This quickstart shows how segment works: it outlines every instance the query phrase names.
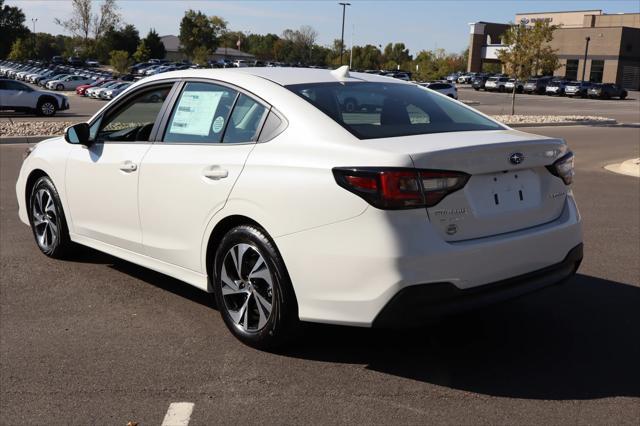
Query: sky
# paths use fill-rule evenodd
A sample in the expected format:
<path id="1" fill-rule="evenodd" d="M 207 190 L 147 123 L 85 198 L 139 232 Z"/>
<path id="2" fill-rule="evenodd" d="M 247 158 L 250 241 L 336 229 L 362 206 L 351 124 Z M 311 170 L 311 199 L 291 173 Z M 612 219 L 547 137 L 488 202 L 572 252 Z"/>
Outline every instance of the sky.
<path id="1" fill-rule="evenodd" d="M 604 13 L 640 12 L 640 0 L 564 1 L 557 0 L 519 1 L 485 1 L 479 0 L 415 1 L 368 1 L 350 0 L 351 6 L 346 8 L 345 41 L 346 46 L 370 44 L 384 46 L 390 42 L 404 42 L 413 55 L 421 50 L 443 48 L 449 52 L 462 52 L 468 45 L 469 23 L 478 21 L 499 22 L 507 23 L 514 20 L 515 13 L 532 12 L 601 9 Z M 264 34 L 270 32 L 280 35 L 285 28 L 295 29 L 308 24 L 319 32 L 318 44 L 330 45 L 334 39 L 340 38 L 342 19 L 342 8 L 337 1 L 268 1 L 264 0 L 244 1 L 150 0 L 117 0 L 123 21 L 136 26 L 142 38 L 153 27 L 160 35 L 179 34 L 179 22 L 187 9 L 199 10 L 208 15 L 218 15 L 228 21 L 230 30 Z M 26 23 L 32 28 L 32 19 L 37 17 L 36 30 L 55 34 L 64 33 L 63 29 L 54 23 L 54 17 L 64 18 L 71 14 L 71 0 L 6 0 L 4 4 L 21 7 L 26 16 Z M 97 7 L 101 0 L 95 0 Z"/>

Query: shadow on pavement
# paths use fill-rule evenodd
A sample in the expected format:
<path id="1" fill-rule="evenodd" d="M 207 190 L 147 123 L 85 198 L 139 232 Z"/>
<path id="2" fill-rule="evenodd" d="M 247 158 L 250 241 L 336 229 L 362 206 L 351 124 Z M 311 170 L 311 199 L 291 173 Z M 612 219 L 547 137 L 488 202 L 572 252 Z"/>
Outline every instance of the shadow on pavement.
<path id="1" fill-rule="evenodd" d="M 329 362 L 365 364 L 368 369 L 388 374 L 481 394 L 518 398 L 559 400 L 572 399 L 586 399 L 621 396 L 640 396 L 640 288 L 620 283 L 579 274 L 568 283 L 466 315 L 449 319 L 422 329 L 397 332 L 314 325 L 309 325 L 301 343 L 282 354 L 287 356 Z"/>
<path id="2" fill-rule="evenodd" d="M 578 274 L 566 284 L 551 287 L 530 295 L 464 315 L 449 318 L 422 328 L 410 330 L 377 330 L 306 323 L 299 339 L 279 353 L 283 356 L 333 363 L 362 364 L 373 371 L 481 394 L 517 398 L 558 400 L 587 399 L 622 396 L 640 397 L 640 288 L 630 285 L 589 276 Z M 86 250 L 73 261 L 101 263 L 162 289 L 215 309 L 215 303 L 211 295 L 170 277 L 93 250 Z"/>

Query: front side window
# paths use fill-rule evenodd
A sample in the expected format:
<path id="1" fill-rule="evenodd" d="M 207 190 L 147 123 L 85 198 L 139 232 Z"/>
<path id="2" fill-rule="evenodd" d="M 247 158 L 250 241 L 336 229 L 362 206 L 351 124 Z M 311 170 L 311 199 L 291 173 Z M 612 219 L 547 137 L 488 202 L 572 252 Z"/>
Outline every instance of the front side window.
<path id="1" fill-rule="evenodd" d="M 170 91 L 172 85 L 168 85 L 144 90 L 126 101 L 124 105 L 118 105 L 113 113 L 109 111 L 103 120 L 97 133 L 97 141 L 102 142 L 110 142 L 117 141 L 121 142 L 148 141 L 153 127 L 164 102 Z"/>
<path id="2" fill-rule="evenodd" d="M 286 87 L 312 104 L 360 139 L 370 139 L 447 132 L 482 130 L 500 130 L 504 127 L 455 102 L 416 85 L 395 83 L 377 83 L 369 82 L 339 83 L 294 84 Z"/>

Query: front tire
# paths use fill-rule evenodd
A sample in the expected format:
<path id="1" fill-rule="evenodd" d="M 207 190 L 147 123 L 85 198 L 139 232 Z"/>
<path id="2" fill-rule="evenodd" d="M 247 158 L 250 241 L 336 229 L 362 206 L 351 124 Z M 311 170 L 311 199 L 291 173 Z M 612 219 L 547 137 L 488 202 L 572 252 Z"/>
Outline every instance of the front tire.
<path id="1" fill-rule="evenodd" d="M 62 91 L 64 88 L 65 87 L 61 84 L 59 84 L 56 86 L 56 90 L 58 91 Z"/>
<path id="2" fill-rule="evenodd" d="M 46 99 L 39 102 L 36 110 L 38 115 L 47 117 L 51 117 L 55 115 L 57 111 L 57 106 L 54 100 Z"/>
<path id="3" fill-rule="evenodd" d="M 71 251 L 72 243 L 69 237 L 68 230 L 64 213 L 57 191 L 51 179 L 47 176 L 43 176 L 37 180 L 32 189 L 30 195 L 28 208 L 30 223 L 37 246 L 46 256 L 54 258 L 63 258 Z"/>
<path id="4" fill-rule="evenodd" d="M 231 229 L 223 238 L 216 252 L 213 268 L 214 274 L 214 293 L 219 310 L 226 325 L 234 336 L 247 345 L 261 349 L 273 349 L 280 346 L 293 336 L 298 328 L 299 322 L 296 298 L 282 258 L 273 243 L 264 230 L 255 226 L 243 225 Z"/>

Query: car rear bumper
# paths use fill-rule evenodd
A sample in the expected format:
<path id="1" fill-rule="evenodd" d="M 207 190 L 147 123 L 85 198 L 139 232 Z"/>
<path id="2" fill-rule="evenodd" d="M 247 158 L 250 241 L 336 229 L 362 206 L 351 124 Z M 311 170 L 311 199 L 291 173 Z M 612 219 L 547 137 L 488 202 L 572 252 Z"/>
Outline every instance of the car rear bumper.
<path id="1" fill-rule="evenodd" d="M 360 216 L 345 221 L 275 238 L 275 242 L 285 261 L 298 299 L 299 315 L 302 320 L 318 322 L 370 327 L 389 302 L 402 290 L 414 286 L 452 286 L 461 291 L 471 290 L 518 277 L 561 263 L 572 249 L 582 243 L 582 228 L 581 219 L 573 198 L 569 192 L 562 214 L 551 222 L 509 233 L 457 242 L 445 242 L 428 219 L 424 210 L 384 211 L 370 207 Z"/>
<path id="2" fill-rule="evenodd" d="M 583 258 L 583 243 L 571 249 L 563 261 L 548 267 L 515 277 L 469 289 L 461 290 L 451 283 L 438 283 L 410 286 L 399 291 L 380 312 L 374 321 L 373 326 L 383 328 L 396 328 L 422 324 L 431 320 L 461 313 L 485 306 L 515 298 L 558 283 L 564 282 L 575 274 Z"/>

